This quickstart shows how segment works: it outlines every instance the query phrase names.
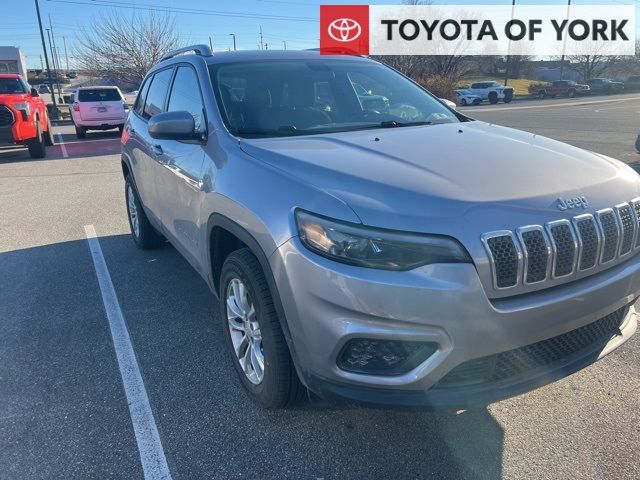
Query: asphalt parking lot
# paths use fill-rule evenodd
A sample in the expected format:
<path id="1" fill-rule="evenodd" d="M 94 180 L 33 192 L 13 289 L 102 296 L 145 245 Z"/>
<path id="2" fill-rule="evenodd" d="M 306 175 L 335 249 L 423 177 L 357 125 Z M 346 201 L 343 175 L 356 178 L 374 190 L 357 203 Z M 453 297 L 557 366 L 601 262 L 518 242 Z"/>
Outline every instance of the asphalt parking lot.
<path id="1" fill-rule="evenodd" d="M 138 447 L 85 227 L 94 227 L 138 363 L 171 478 L 314 479 L 434 478 L 457 479 L 640 479 L 640 337 L 633 338 L 613 354 L 577 374 L 536 391 L 483 408 L 464 412 L 383 410 L 354 407 L 320 407 L 305 405 L 281 412 L 262 411 L 245 397 L 225 350 L 215 301 L 198 275 L 171 246 L 147 253 L 136 249 L 128 234 L 117 132 L 89 133 L 84 141 L 77 140 L 70 125 L 55 127 L 57 144 L 43 160 L 31 160 L 25 150 L 0 148 L 0 413 L 0 479 L 143 478 Z M 462 111 L 478 119 L 532 131 L 631 162 L 640 160 L 632 145 L 640 127 L 640 94 L 612 97 L 532 102 L 466 108 Z"/>

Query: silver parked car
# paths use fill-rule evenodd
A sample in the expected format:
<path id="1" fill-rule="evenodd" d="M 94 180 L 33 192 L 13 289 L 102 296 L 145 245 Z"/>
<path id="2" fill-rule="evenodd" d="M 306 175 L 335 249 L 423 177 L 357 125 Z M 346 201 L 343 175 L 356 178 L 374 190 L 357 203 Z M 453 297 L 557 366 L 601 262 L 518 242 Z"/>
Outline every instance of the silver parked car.
<path id="1" fill-rule="evenodd" d="M 391 405 L 464 405 L 490 402 L 533 389 L 575 372 L 616 349 L 637 330 L 634 303 L 640 293 L 640 177 L 621 162 L 533 134 L 476 121 L 450 109 L 412 81 L 373 60 L 355 56 L 329 56 L 310 51 L 225 52 L 213 55 L 207 46 L 193 46 L 169 54 L 148 73 L 124 129 L 122 160 L 129 220 L 134 241 L 141 249 L 161 246 L 167 238 L 200 274 L 220 301 L 220 319 L 233 364 L 249 395 L 269 409 L 288 405 L 309 391 L 323 398 Z M 389 101 L 383 112 L 366 106 L 357 85 Z"/>

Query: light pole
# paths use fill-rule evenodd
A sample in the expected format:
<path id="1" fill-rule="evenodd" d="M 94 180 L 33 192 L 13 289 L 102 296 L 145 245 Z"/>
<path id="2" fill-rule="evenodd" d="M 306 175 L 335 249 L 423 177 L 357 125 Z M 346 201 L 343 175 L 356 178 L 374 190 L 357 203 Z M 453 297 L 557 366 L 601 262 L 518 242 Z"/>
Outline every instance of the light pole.
<path id="1" fill-rule="evenodd" d="M 38 0 L 35 0 L 35 4 L 39 26 L 40 33 L 42 45 L 44 53 L 45 62 L 46 66 L 49 85 L 53 88 L 51 73 L 49 63 L 47 51 L 41 19 Z M 51 117 L 55 119 L 59 118 L 59 113 L 58 108 L 56 102 L 55 95 L 52 95 L 53 104 L 52 113 Z"/>
<path id="2" fill-rule="evenodd" d="M 286 40 L 283 40 L 284 50 L 287 50 L 287 47 Z"/>
<path id="3" fill-rule="evenodd" d="M 236 51 L 236 35 L 233 33 L 228 34 L 233 37 L 233 50 Z"/>

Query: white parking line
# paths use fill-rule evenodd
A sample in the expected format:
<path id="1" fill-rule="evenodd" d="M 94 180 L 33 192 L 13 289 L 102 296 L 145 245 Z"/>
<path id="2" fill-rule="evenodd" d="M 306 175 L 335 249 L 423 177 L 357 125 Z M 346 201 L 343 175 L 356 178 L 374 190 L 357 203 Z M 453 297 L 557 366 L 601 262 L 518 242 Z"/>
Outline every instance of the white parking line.
<path id="1" fill-rule="evenodd" d="M 127 328 L 97 236 L 93 225 L 85 225 L 84 227 L 102 296 L 103 303 L 107 316 L 119 368 L 123 383 L 143 469 L 145 480 L 154 480 L 159 479 L 170 480 L 171 476 L 143 381 Z"/>
<path id="2" fill-rule="evenodd" d="M 58 142 L 61 148 L 61 151 L 64 158 L 68 158 L 68 153 L 66 149 L 66 147 L 64 143 L 63 138 L 61 133 L 58 133 Z"/>

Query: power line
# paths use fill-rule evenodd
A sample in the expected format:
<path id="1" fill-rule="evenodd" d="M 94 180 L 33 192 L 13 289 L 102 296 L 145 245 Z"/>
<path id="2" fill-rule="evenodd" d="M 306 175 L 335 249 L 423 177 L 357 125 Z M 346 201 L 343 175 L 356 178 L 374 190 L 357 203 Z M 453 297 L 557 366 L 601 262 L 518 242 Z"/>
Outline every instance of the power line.
<path id="1" fill-rule="evenodd" d="M 262 19 L 278 21 L 290 21 L 319 22 L 319 19 L 310 17 L 302 17 L 278 15 L 256 14 L 251 14 L 240 12 L 221 11 L 200 9 L 173 7 L 169 7 L 151 4 L 141 4 L 131 5 L 130 3 L 110 0 L 95 0 L 88 2 L 77 0 L 47 0 L 48 2 L 78 5 L 107 7 L 134 10 L 145 8 L 150 11 L 154 11 L 168 13 L 191 14 L 199 15 L 220 16 L 243 18 L 247 18 Z"/>

